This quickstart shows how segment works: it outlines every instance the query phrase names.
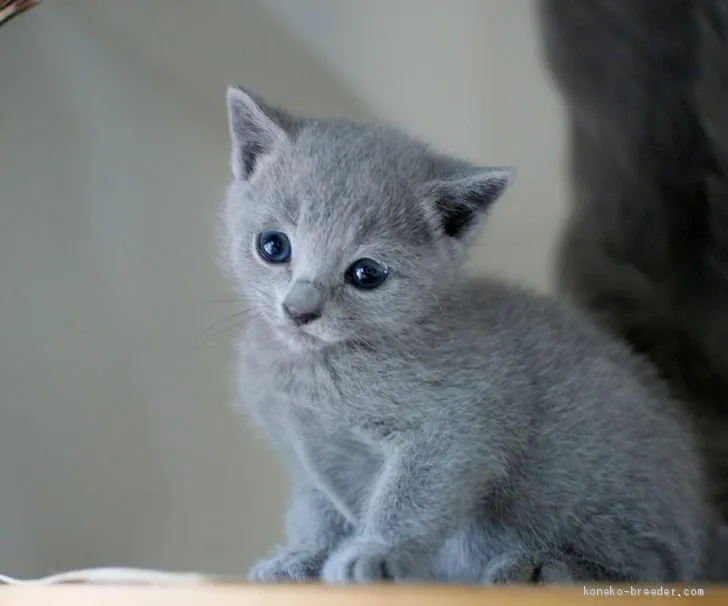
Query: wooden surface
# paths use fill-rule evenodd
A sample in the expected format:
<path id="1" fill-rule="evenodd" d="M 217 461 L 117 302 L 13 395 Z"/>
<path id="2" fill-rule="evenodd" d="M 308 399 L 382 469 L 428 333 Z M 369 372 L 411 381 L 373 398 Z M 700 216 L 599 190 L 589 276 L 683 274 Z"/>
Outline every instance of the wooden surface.
<path id="1" fill-rule="evenodd" d="M 400 586 L 377 587 L 263 586 L 225 584 L 167 587 L 71 585 L 47 586 L 14 586 L 0 587 L 0 606 L 62 606 L 66 605 L 83 606 L 373 606 L 468 606 L 481 605 L 504 606 L 568 606 L 596 601 L 603 603 L 613 601 L 623 604 L 635 604 L 676 602 L 682 604 L 701 604 L 705 606 L 728 606 L 728 588 L 722 589 L 705 587 L 703 596 L 683 596 L 683 587 L 674 586 L 676 595 L 667 597 L 629 596 L 630 586 L 612 586 L 614 597 L 598 597 L 587 594 L 598 586 L 577 587 L 568 589 L 487 588 Z M 627 595 L 616 595 L 620 589 Z M 673 585 L 661 589 L 671 591 Z M 609 586 L 601 588 L 609 592 Z"/>

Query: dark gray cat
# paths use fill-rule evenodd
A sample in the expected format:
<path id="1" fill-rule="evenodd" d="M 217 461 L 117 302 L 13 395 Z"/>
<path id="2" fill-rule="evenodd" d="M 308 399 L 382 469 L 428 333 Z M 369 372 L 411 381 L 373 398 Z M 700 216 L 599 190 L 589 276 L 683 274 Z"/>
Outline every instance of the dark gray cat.
<path id="1" fill-rule="evenodd" d="M 489 209 L 509 185 L 511 172 L 503 168 L 480 168 L 436 153 L 420 142 L 383 125 L 296 119 L 233 87 L 227 93 L 234 173 L 225 211 L 226 261 L 252 313 L 251 324 L 239 344 L 239 388 L 241 400 L 291 466 L 294 486 L 288 519 L 288 544 L 252 568 L 251 579 L 264 581 L 322 579 L 328 582 L 367 582 L 385 579 L 499 583 L 593 580 L 686 581 L 711 578 L 709 550 L 714 524 L 689 423 L 647 364 L 568 308 L 495 281 L 467 279 L 459 268 Z"/>
<path id="2" fill-rule="evenodd" d="M 728 517 L 728 0 L 539 0 L 545 57 L 566 103 L 570 130 L 575 203 L 565 234 L 559 264 L 561 290 L 608 329 L 651 358 L 699 423 L 710 469 L 710 485 L 714 498 Z"/>

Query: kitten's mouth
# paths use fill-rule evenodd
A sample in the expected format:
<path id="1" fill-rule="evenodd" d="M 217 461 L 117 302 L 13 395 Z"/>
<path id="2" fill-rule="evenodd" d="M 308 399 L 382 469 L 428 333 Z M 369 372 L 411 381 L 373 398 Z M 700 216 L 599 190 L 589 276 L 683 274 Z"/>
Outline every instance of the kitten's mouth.
<path id="1" fill-rule="evenodd" d="M 310 333 L 310 332 L 301 327 L 296 326 L 289 323 L 275 323 L 274 328 L 281 338 L 287 343 L 297 349 L 306 348 L 316 348 L 322 346 L 325 342 L 323 339 Z"/>

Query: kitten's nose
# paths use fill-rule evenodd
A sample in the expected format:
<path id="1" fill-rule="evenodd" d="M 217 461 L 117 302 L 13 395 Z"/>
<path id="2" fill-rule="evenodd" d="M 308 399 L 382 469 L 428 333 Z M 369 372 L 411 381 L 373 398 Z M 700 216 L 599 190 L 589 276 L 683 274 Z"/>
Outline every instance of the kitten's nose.
<path id="1" fill-rule="evenodd" d="M 324 299 L 322 291 L 316 286 L 310 282 L 305 280 L 293 282 L 285 299 L 282 303 L 282 309 L 285 315 L 294 323 L 298 326 L 308 324 L 321 317 L 324 305 Z"/>
<path id="2" fill-rule="evenodd" d="M 312 311 L 297 312 L 284 303 L 283 306 L 284 311 L 289 318 L 298 326 L 307 324 L 321 317 L 320 310 Z"/>

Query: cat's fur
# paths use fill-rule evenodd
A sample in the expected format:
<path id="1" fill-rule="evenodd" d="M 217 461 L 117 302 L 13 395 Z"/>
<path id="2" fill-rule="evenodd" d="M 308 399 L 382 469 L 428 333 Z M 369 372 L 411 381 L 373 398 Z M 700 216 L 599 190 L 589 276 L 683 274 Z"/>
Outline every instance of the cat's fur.
<path id="1" fill-rule="evenodd" d="M 511 182 L 508 169 L 478 168 L 436 153 L 420 142 L 383 125 L 296 119 L 235 87 L 228 94 L 234 180 L 229 188 L 225 215 L 226 261 L 254 317 L 239 345 L 239 387 L 241 400 L 290 465 L 295 483 L 288 519 L 288 544 L 253 568 L 250 578 L 263 581 L 321 579 L 330 582 L 424 579 L 466 582 L 505 582 L 595 580 L 687 581 L 710 578 L 707 560 L 713 521 L 689 424 L 648 365 L 569 308 L 495 281 L 466 278 L 459 268 L 489 208 Z M 368 256 L 389 265 L 390 277 L 378 290 L 358 291 L 343 280 L 349 263 Z M 290 263 L 270 265 L 256 255 L 256 235 L 264 229 L 279 229 L 290 237 L 293 253 Z M 320 319 L 300 327 L 286 321 L 281 307 L 295 293 L 300 307 L 303 291 L 324 308 Z"/>
<path id="2" fill-rule="evenodd" d="M 545 58 L 566 104 L 571 141 L 570 159 L 576 200 L 566 229 L 558 265 L 561 291 L 636 350 L 650 357 L 701 427 L 701 443 L 710 466 L 710 488 L 724 515 L 728 517 L 728 0 L 539 0 Z"/>

